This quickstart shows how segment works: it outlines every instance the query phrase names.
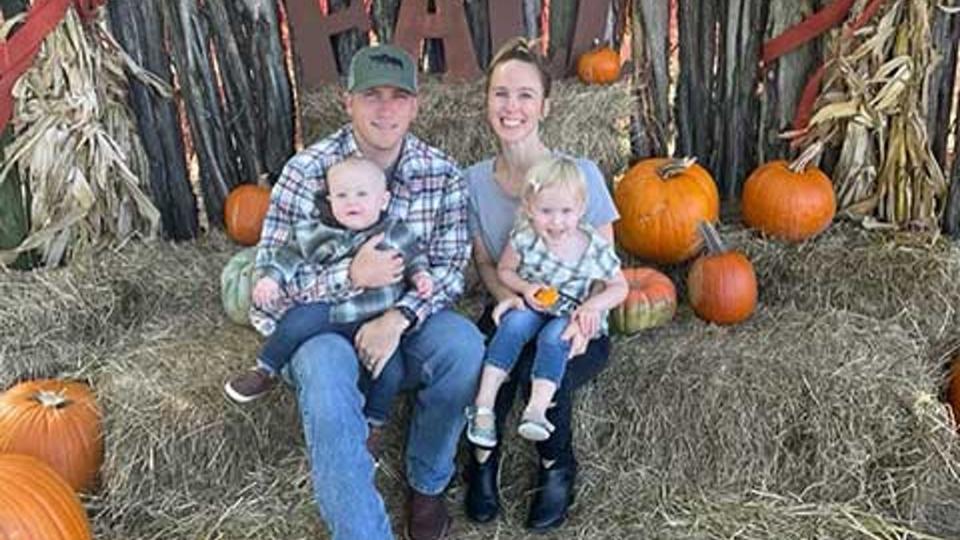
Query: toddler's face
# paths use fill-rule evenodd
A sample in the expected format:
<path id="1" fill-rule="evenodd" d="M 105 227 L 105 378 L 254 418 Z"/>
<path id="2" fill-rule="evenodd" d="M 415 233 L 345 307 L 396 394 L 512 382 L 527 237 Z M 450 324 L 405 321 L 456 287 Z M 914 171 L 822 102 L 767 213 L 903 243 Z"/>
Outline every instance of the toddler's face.
<path id="1" fill-rule="evenodd" d="M 551 243 L 562 241 L 572 236 L 577 229 L 578 224 L 585 211 L 584 202 L 576 191 L 568 187 L 560 185 L 546 187 L 537 193 L 527 206 L 527 210 L 534 230 L 540 237 Z"/>
<path id="2" fill-rule="evenodd" d="M 381 211 L 385 209 L 389 200 L 389 195 L 381 172 L 372 170 L 367 166 L 359 167 L 348 165 L 332 169 L 327 177 L 328 197 L 333 215 L 342 226 L 350 230 L 363 230 L 373 225 L 378 221 Z"/>

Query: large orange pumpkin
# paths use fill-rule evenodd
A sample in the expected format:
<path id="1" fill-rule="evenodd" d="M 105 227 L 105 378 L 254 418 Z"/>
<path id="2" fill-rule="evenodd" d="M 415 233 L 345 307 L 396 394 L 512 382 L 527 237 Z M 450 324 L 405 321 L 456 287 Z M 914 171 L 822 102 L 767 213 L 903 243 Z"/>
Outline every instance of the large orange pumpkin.
<path id="1" fill-rule="evenodd" d="M 742 253 L 726 250 L 717 232 L 712 225 L 704 222 L 699 226 L 709 252 L 694 261 L 688 273 L 687 284 L 690 303 L 697 316 L 709 322 L 720 324 L 735 324 L 748 318 L 754 311 L 757 299 L 757 281 L 752 264 Z"/>
<path id="2" fill-rule="evenodd" d="M 797 242 L 813 237 L 826 229 L 833 219 L 836 209 L 836 199 L 832 183 L 825 173 L 808 163 L 819 153 L 819 147 L 814 145 L 792 163 L 781 160 L 769 162 L 760 166 L 750 174 L 744 184 L 741 202 L 742 218 L 747 225 L 774 237 L 793 242 Z"/>
<path id="3" fill-rule="evenodd" d="M 577 75 L 582 82 L 589 84 L 609 84 L 614 82 L 620 77 L 620 58 L 618 53 L 608 46 L 598 46 L 582 54 L 578 59 L 576 67 Z"/>
<path id="4" fill-rule="evenodd" d="M 629 293 L 623 303 L 610 311 L 610 326 L 612 331 L 622 334 L 633 334 L 642 330 L 662 325 L 671 320 L 676 310 L 676 290 L 671 280 L 665 275 L 651 268 L 638 267 L 622 269 L 628 283 Z"/>
<path id="5" fill-rule="evenodd" d="M 671 264 L 681 262 L 695 255 L 702 245 L 702 240 L 697 230 L 697 224 L 702 221 L 715 222 L 719 214 L 719 196 L 715 182 L 709 173 L 692 159 L 654 158 L 640 161 L 631 167 L 615 186 L 614 199 L 621 217 L 614 225 L 619 243 L 628 251 L 646 260 L 664 264 Z"/>
<path id="6" fill-rule="evenodd" d="M 103 458 L 101 412 L 89 387 L 79 382 L 49 379 L 21 382 L 0 395 L 0 453 L 13 453 L 31 455 L 48 464 L 76 491 L 87 491 L 93 489 Z"/>
<path id="7" fill-rule="evenodd" d="M 16 454 L 2 454 L 0 458 L 0 539 L 87 540 L 92 538 L 91 527 L 80 501 L 69 485 L 52 469 L 41 461 L 31 456 Z"/>
<path id="8" fill-rule="evenodd" d="M 224 221 L 228 236 L 239 244 L 247 246 L 254 245 L 259 241 L 264 219 L 269 205 L 270 189 L 266 187 L 252 184 L 242 184 L 233 189 L 226 198 L 224 209 Z"/>

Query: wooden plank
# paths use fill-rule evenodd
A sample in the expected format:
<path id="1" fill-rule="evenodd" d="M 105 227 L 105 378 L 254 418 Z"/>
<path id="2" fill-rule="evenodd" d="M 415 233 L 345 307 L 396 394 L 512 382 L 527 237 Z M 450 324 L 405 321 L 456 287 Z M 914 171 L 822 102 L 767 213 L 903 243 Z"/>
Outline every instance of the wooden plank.
<path id="1" fill-rule="evenodd" d="M 776 60 L 764 73 L 763 90 L 760 101 L 758 161 L 763 162 L 779 158 L 786 159 L 790 157 L 789 141 L 780 138 L 780 134 L 792 128 L 793 117 L 803 88 L 809 75 L 819 64 L 821 56 L 821 40 L 814 40 L 805 44 L 798 49 Z M 787 28 L 802 20 L 817 10 L 817 0 L 770 0 L 769 9 L 764 36 L 766 41 L 779 35 Z"/>
<path id="2" fill-rule="evenodd" d="M 263 169 L 260 159 L 261 155 L 257 133 L 256 111 L 246 58 L 242 57 L 234 32 L 234 26 L 224 2 L 204 2 L 201 12 L 207 20 L 213 41 L 221 87 L 220 101 L 224 122 L 223 126 L 225 139 L 229 154 L 220 156 L 221 160 L 230 160 L 236 169 L 236 183 L 255 183 Z"/>
<path id="3" fill-rule="evenodd" d="M 640 107 L 633 124 L 631 142 L 633 156 L 637 159 L 656 156 L 666 156 L 668 147 L 670 115 L 668 98 L 669 86 L 669 32 L 670 10 L 669 3 L 662 0 L 635 0 L 631 16 L 633 22 L 633 55 L 637 81 L 641 81 L 637 90 L 640 95 Z"/>
<path id="4" fill-rule="evenodd" d="M 931 42 L 940 60 L 932 71 L 929 78 L 930 92 L 928 96 L 927 127 L 933 154 L 944 169 L 948 168 L 947 157 L 947 141 L 950 128 L 950 118 L 952 102 L 956 80 L 956 70 L 960 37 L 960 15 L 951 15 L 939 9 L 933 9 L 934 15 L 931 27 Z M 960 5 L 960 0 L 943 0 L 944 7 L 955 7 Z"/>
<path id="5" fill-rule="evenodd" d="M 715 76 L 713 67 L 716 57 L 717 26 L 720 22 L 720 2 L 701 2 L 694 0 L 678 0 L 678 23 L 680 70 L 677 88 L 677 156 L 694 156 L 712 172 L 715 168 L 714 127 L 717 122 L 717 105 L 714 95 Z"/>
<path id="6" fill-rule="evenodd" d="M 131 77 L 129 99 L 135 113 L 139 134 L 148 160 L 151 199 L 160 212 L 163 236 L 175 240 L 195 238 L 199 232 L 196 198 L 189 182 L 183 139 L 178 114 L 173 100 L 162 96 L 136 79 Z M 162 43 L 165 35 L 161 19 L 156 16 L 158 0 L 113 0 L 107 4 L 111 30 L 124 49 L 140 65 L 173 86 L 169 57 L 165 49 L 156 45 Z"/>
<path id="7" fill-rule="evenodd" d="M 210 36 L 205 19 L 198 12 L 197 0 L 162 0 L 159 4 L 172 48 L 171 55 L 172 62 L 177 72 L 191 133 L 191 139 L 199 162 L 201 191 L 206 214 L 211 224 L 222 226 L 223 206 L 227 193 L 239 182 L 235 164 L 230 159 L 220 159 L 230 153 L 216 80 L 216 75 L 211 64 L 208 47 Z"/>
<path id="8" fill-rule="evenodd" d="M 400 5 L 400 0 L 373 0 L 371 7 L 370 14 L 373 24 L 373 30 L 381 42 L 389 43 L 393 42 L 395 29 L 398 17 Z"/>
<path id="9" fill-rule="evenodd" d="M 757 134 L 759 114 L 759 99 L 756 94 L 756 76 L 764 24 L 762 17 L 762 8 L 765 0 L 723 0 L 725 16 L 722 21 L 719 56 L 718 103 L 718 123 L 715 130 L 717 159 L 712 170 L 722 196 L 728 201 L 735 201 L 738 197 L 740 184 L 757 164 Z"/>
<path id="10" fill-rule="evenodd" d="M 278 8 L 274 2 L 258 2 L 259 9 L 255 11 L 248 9 L 249 2 L 229 2 L 230 14 L 241 57 L 245 59 L 249 73 L 256 127 L 255 134 L 260 152 L 261 171 L 267 173 L 270 178 L 276 177 L 293 152 L 294 142 L 294 117 L 291 84 L 286 68 L 286 60 L 280 33 Z"/>

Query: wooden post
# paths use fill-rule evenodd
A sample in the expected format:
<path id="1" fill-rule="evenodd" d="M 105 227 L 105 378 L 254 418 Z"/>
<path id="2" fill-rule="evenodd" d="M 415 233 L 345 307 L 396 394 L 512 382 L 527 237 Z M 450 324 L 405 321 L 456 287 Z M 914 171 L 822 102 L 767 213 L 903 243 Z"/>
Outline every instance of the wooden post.
<path id="1" fill-rule="evenodd" d="M 131 78 L 129 99 L 137 120 L 138 130 L 149 163 L 151 199 L 160 212 L 164 238 L 183 240 L 196 237 L 199 231 L 196 198 L 189 183 L 184 146 L 177 109 L 172 99 L 162 96 L 135 78 Z M 113 0 L 107 4 L 112 32 L 124 49 L 136 62 L 173 87 L 170 59 L 164 47 L 157 45 L 163 42 L 165 33 L 161 19 L 156 16 L 159 0 Z"/>
<path id="2" fill-rule="evenodd" d="M 241 57 L 245 60 L 250 78 L 252 101 L 250 105 L 254 112 L 255 136 L 260 152 L 261 171 L 275 178 L 293 153 L 294 127 L 293 97 L 286 67 L 285 56 L 281 40 L 277 6 L 272 2 L 228 2 Z M 250 5 L 259 7 L 258 11 L 244 9 Z"/>
<path id="3" fill-rule="evenodd" d="M 669 76 L 668 72 L 670 5 L 662 0 L 635 0 L 630 18 L 634 21 L 632 40 L 635 76 L 642 83 L 637 85 L 640 99 L 639 111 L 633 121 L 631 143 L 634 158 L 641 158 L 666 155 L 670 117 L 668 98 Z"/>
<path id="4" fill-rule="evenodd" d="M 718 122 L 717 116 L 718 112 L 714 94 L 715 77 L 713 68 L 716 54 L 717 25 L 721 24 L 719 2 L 701 2 L 694 0 L 678 0 L 678 22 L 680 71 L 677 92 L 677 156 L 695 156 L 701 165 L 711 171 L 715 171 L 716 158 L 714 144 L 714 127 Z"/>
<path id="5" fill-rule="evenodd" d="M 792 128 L 792 123 L 797 104 L 808 76 L 817 67 L 820 56 L 820 40 L 812 40 L 798 49 L 775 60 L 774 66 L 769 66 L 763 76 L 763 91 L 760 102 L 761 111 L 759 120 L 758 161 L 763 162 L 773 159 L 789 159 L 789 142 L 780 138 L 780 134 Z M 764 40 L 768 40 L 781 34 L 785 29 L 802 20 L 815 11 L 817 7 L 815 0 L 770 0 Z"/>
<path id="6" fill-rule="evenodd" d="M 947 159 L 947 138 L 949 133 L 951 108 L 955 85 L 958 50 L 958 42 L 960 42 L 960 14 L 948 14 L 940 9 L 933 9 L 934 15 L 931 31 L 931 39 L 939 60 L 930 75 L 930 94 L 926 96 L 928 100 L 927 121 L 927 132 L 930 136 L 931 150 L 945 172 L 948 166 Z M 943 0 L 943 7 L 955 7 L 960 5 L 960 0 Z"/>
<path id="7" fill-rule="evenodd" d="M 263 169 L 260 159 L 261 155 L 257 134 L 256 105 L 251 88 L 250 73 L 245 59 L 241 56 L 238 44 L 235 38 L 230 16 L 224 2 L 205 2 L 202 9 L 207 16 L 214 45 L 222 90 L 221 103 L 224 122 L 223 127 L 229 154 L 220 157 L 233 163 L 236 167 L 236 183 L 255 183 Z"/>
<path id="8" fill-rule="evenodd" d="M 721 25 L 718 90 L 719 108 L 715 133 L 717 159 L 713 172 L 722 196 L 728 201 L 736 201 L 740 187 L 747 174 L 757 165 L 757 126 L 759 118 L 759 100 L 755 93 L 757 71 L 763 32 L 762 6 L 767 0 L 724 0 L 725 15 Z"/>
<path id="9" fill-rule="evenodd" d="M 211 64 L 208 46 L 210 38 L 206 22 L 199 14 L 196 0 L 160 0 L 159 5 L 172 47 L 171 58 L 177 72 L 184 103 L 191 130 L 191 138 L 199 161 L 200 183 L 206 214 L 211 224 L 222 225 L 223 203 L 231 188 L 239 182 L 235 163 L 227 158 L 230 153 L 217 83 L 217 76 Z"/>

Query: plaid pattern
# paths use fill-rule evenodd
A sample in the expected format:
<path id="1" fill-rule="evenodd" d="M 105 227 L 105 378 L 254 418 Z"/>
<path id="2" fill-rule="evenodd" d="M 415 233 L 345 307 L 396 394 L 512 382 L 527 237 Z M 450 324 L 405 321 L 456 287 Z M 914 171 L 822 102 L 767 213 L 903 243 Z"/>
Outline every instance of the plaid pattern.
<path id="1" fill-rule="evenodd" d="M 568 316 L 588 297 L 591 284 L 596 280 L 611 280 L 620 268 L 620 261 L 613 246 L 590 226 L 586 224 L 580 224 L 580 230 L 588 236 L 589 243 L 581 259 L 574 263 L 564 261 L 551 253 L 541 238 L 536 234 L 528 220 L 520 218 L 510 235 L 510 244 L 520 257 L 518 276 L 531 283 L 541 283 L 556 288 L 561 294 L 560 299 L 547 311 L 556 316 Z M 603 315 L 602 332 L 607 333 L 606 314 Z"/>
<path id="2" fill-rule="evenodd" d="M 364 320 L 380 314 L 394 305 L 403 294 L 411 276 L 421 270 L 428 270 L 428 263 L 421 243 L 406 224 L 391 217 L 387 217 L 374 226 L 362 231 L 354 231 L 328 225 L 321 221 L 297 223 L 294 227 L 294 243 L 278 250 L 277 256 L 264 272 L 275 279 L 285 287 L 300 266 L 311 264 L 328 264 L 352 255 L 370 238 L 382 232 L 385 236 L 378 248 L 386 250 L 395 249 L 401 253 L 406 263 L 405 275 L 408 281 L 373 289 L 366 289 L 357 294 L 338 301 L 331 301 L 329 316 L 332 323 L 346 323 Z M 252 307 L 259 315 L 276 321 L 296 303 L 287 297 L 271 309 Z"/>
<path id="3" fill-rule="evenodd" d="M 420 299 L 412 289 L 404 292 L 395 305 L 408 307 L 418 316 L 417 326 L 431 314 L 453 304 L 462 294 L 464 287 L 463 271 L 470 255 L 467 225 L 467 200 L 466 187 L 458 167 L 449 157 L 410 134 L 404 137 L 402 150 L 388 184 L 392 196 L 387 211 L 388 215 L 405 223 L 414 237 L 423 244 L 435 290 L 429 299 Z M 359 153 L 352 128 L 348 125 L 300 152 L 288 161 L 271 193 L 271 203 L 265 219 L 256 261 L 256 269 L 261 273 L 270 267 L 294 235 L 294 224 L 319 220 L 323 209 L 316 203 L 326 196 L 325 172 L 328 168 L 348 156 Z M 340 302 L 361 294 L 362 290 L 353 287 L 347 275 L 352 258 L 347 257 L 329 264 L 306 264 L 298 266 L 284 287 L 293 302 L 306 303 L 319 301 Z M 250 319 L 262 334 L 273 332 L 273 320 L 253 311 Z"/>

